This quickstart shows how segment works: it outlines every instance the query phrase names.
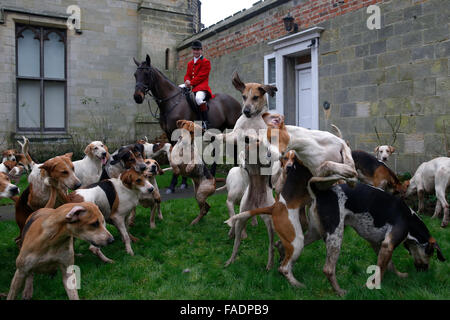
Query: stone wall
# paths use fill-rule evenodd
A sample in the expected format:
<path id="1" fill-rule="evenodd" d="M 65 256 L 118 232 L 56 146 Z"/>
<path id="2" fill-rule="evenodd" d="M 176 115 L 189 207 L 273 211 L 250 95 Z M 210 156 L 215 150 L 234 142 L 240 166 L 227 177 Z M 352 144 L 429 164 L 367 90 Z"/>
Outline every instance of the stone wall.
<path id="1" fill-rule="evenodd" d="M 244 81 L 263 82 L 263 68 L 264 55 L 274 52 L 268 42 L 287 35 L 281 19 L 289 13 L 299 25 L 299 31 L 315 26 L 324 28 L 319 44 L 319 102 L 320 130 L 330 130 L 330 124 L 336 124 L 341 130 L 353 149 L 360 149 L 372 152 L 378 143 L 375 126 L 383 142 L 392 142 L 391 126 L 398 122 L 401 114 L 401 121 L 395 144 L 397 151 L 391 163 L 392 168 L 400 172 L 413 172 L 421 162 L 447 153 L 444 146 L 443 121 L 447 121 L 447 139 L 450 140 L 449 69 L 450 44 L 449 37 L 448 4 L 439 0 L 418 1 L 414 0 L 356 1 L 311 1 L 307 0 L 279 1 L 266 0 L 258 3 L 248 10 L 238 13 L 183 41 L 179 46 L 178 77 L 182 79 L 187 61 L 192 58 L 189 43 L 199 38 L 204 44 L 204 55 L 211 60 L 212 68 L 210 81 L 213 92 L 225 92 L 239 99 L 239 93 L 231 86 L 231 76 L 234 70 L 238 71 Z M 381 9 L 381 30 L 368 30 L 366 23 L 369 16 L 366 10 L 370 4 L 377 4 Z M 332 105 L 328 116 L 322 111 L 325 100 Z"/>
<path id="2" fill-rule="evenodd" d="M 322 113 L 321 128 L 327 128 L 328 124 L 334 123 L 341 129 L 352 148 L 372 151 L 378 143 L 375 127 L 380 134 L 381 141 L 386 144 L 393 140 L 392 125 L 401 120 L 395 144 L 397 151 L 390 165 L 397 170 L 414 172 L 420 163 L 438 156 L 446 156 L 443 129 L 443 121 L 450 127 L 449 70 L 450 44 L 449 37 L 448 4 L 439 0 L 421 1 L 400 0 L 396 1 L 385 1 L 380 4 L 382 18 L 380 30 L 368 30 L 366 26 L 367 13 L 362 9 L 320 24 L 325 30 L 321 36 L 320 53 L 320 103 L 327 101 L 331 103 L 332 109 L 329 120 Z M 450 139 L 450 130 L 447 128 L 447 139 Z"/>

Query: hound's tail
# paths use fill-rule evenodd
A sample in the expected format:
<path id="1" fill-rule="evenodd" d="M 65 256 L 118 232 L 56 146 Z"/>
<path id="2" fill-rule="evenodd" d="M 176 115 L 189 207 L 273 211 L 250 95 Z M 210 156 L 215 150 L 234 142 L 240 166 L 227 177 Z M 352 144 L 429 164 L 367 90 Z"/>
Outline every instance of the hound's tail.
<path id="1" fill-rule="evenodd" d="M 331 124 L 331 126 L 334 130 L 336 133 L 335 135 L 342 139 L 343 139 L 343 136 L 339 128 L 333 124 Z"/>
<path id="2" fill-rule="evenodd" d="M 227 189 L 227 187 L 225 184 L 224 186 L 220 187 L 215 190 L 215 192 L 219 192 Z"/>
<path id="3" fill-rule="evenodd" d="M 277 203 L 274 204 L 274 205 L 267 207 L 255 209 L 247 211 L 245 211 L 236 215 L 235 215 L 224 222 L 225 223 L 229 226 L 232 227 L 234 223 L 235 220 L 247 220 L 256 215 L 267 214 L 272 215 L 273 210 L 275 206 Z"/>
<path id="4" fill-rule="evenodd" d="M 162 169 L 163 171 L 164 172 L 173 170 L 172 167 L 170 167 Z"/>

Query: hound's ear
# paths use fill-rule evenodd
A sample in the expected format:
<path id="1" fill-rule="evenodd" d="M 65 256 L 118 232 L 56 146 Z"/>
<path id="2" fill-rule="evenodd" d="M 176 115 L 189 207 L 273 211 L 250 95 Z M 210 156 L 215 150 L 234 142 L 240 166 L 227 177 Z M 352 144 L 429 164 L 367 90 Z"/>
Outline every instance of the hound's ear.
<path id="1" fill-rule="evenodd" d="M 391 146 L 389 146 L 389 149 L 391 154 L 395 152 L 395 147 Z"/>
<path id="2" fill-rule="evenodd" d="M 446 260 L 442 253 L 442 252 L 438 244 L 437 243 L 436 241 L 434 244 L 434 248 L 435 248 L 437 252 L 437 256 L 440 261 L 443 262 Z"/>
<path id="3" fill-rule="evenodd" d="M 90 153 L 92 151 L 92 147 L 90 143 L 87 147 L 86 145 L 86 147 L 84 151 L 84 152 L 86 155 Z"/>
<path id="4" fill-rule="evenodd" d="M 77 221 L 79 221 L 80 215 L 86 212 L 86 208 L 82 207 L 84 206 L 75 206 L 66 214 L 65 218 L 68 223 L 73 223 Z"/>
<path id="5" fill-rule="evenodd" d="M 268 112 L 266 112 L 262 114 L 263 121 L 264 120 L 267 124 L 267 119 L 266 118 L 272 114 Z"/>
<path id="6" fill-rule="evenodd" d="M 235 88 L 242 93 L 245 89 L 245 85 L 240 79 L 236 70 L 233 74 L 232 79 L 232 83 Z"/>
<path id="7" fill-rule="evenodd" d="M 66 157 L 70 159 L 71 161 L 73 154 L 73 152 L 68 153 L 64 154 L 64 157 Z"/>
<path id="8" fill-rule="evenodd" d="M 146 63 L 149 67 L 151 64 L 151 60 L 149 55 L 147 53 L 146 58 Z"/>
<path id="9" fill-rule="evenodd" d="M 163 175 L 164 173 L 164 172 L 161 168 L 158 162 L 156 160 L 155 163 L 157 167 L 157 171 L 159 175 Z"/>
<path id="10" fill-rule="evenodd" d="M 133 60 L 137 67 L 141 66 L 140 65 L 138 61 L 133 57 Z"/>
<path id="11" fill-rule="evenodd" d="M 123 184 L 127 186 L 127 187 L 131 189 L 133 180 L 132 179 L 131 169 L 130 169 L 121 174 L 121 179 Z"/>
<path id="12" fill-rule="evenodd" d="M 276 86 L 268 85 L 261 85 L 258 89 L 263 93 L 267 93 L 272 97 L 274 96 L 277 91 L 277 87 Z"/>
<path id="13" fill-rule="evenodd" d="M 378 146 L 374 149 L 374 153 L 377 153 L 379 149 L 379 146 Z"/>

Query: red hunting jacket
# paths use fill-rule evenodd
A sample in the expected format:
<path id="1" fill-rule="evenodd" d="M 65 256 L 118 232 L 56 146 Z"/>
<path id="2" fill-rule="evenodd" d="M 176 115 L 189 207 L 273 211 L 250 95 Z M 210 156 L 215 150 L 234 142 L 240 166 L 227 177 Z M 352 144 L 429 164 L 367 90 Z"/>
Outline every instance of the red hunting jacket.
<path id="1" fill-rule="evenodd" d="M 194 59 L 188 62 L 187 71 L 183 81 L 190 80 L 192 88 L 192 92 L 203 91 L 207 91 L 213 98 L 212 92 L 209 86 L 208 80 L 211 67 L 210 61 L 202 56 L 196 61 L 198 62 L 194 64 Z"/>

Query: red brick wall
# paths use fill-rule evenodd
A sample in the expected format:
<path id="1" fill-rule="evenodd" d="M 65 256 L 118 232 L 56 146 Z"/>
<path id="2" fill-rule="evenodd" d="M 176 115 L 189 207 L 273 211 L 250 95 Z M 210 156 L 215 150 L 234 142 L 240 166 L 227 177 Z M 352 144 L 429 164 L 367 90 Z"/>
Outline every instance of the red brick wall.
<path id="1" fill-rule="evenodd" d="M 207 56 L 212 59 L 252 46 L 263 41 L 271 41 L 286 35 L 282 19 L 289 12 L 294 19 L 295 23 L 299 24 L 299 29 L 305 29 L 332 18 L 377 3 L 384 1 L 382 0 L 343 0 L 344 4 L 339 4 L 339 0 L 310 0 L 293 7 L 284 7 L 282 10 L 279 6 L 269 11 L 269 15 L 262 20 L 256 22 L 250 25 L 243 27 L 240 31 L 228 34 L 226 30 L 222 32 L 217 38 L 215 35 L 212 41 L 207 39 L 203 41 L 204 51 Z M 179 52 L 179 57 L 177 67 L 178 70 L 184 70 L 188 61 L 193 58 L 189 48 Z"/>

